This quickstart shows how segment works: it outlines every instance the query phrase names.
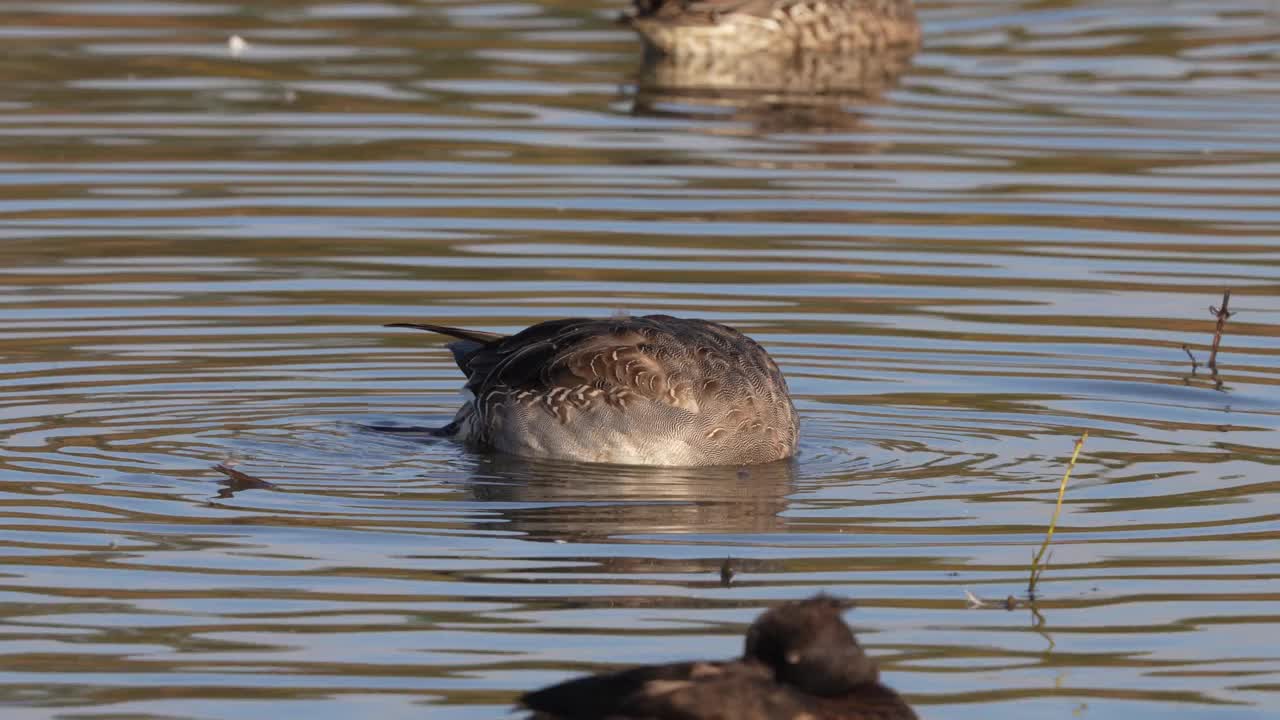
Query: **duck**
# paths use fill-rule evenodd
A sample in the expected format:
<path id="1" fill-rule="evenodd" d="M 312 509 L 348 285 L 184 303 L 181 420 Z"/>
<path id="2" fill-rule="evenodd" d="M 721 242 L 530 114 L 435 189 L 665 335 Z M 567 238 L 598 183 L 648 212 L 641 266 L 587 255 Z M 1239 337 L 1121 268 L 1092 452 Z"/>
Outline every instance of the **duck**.
<path id="1" fill-rule="evenodd" d="M 880 682 L 878 663 L 866 655 L 840 614 L 853 604 L 845 600 L 822 594 L 769 609 L 752 623 L 746 634 L 744 655 L 739 659 L 640 666 L 615 672 L 583 677 L 524 694 L 518 701 L 530 720 L 816 720 L 918 720 L 915 712 L 899 694 Z"/>
<path id="2" fill-rule="evenodd" d="M 634 0 L 632 7 L 621 19 L 640 35 L 649 47 L 662 54 L 678 56 L 727 55 L 748 56 L 762 52 L 788 55 L 801 52 L 862 53 L 878 52 L 893 48 L 915 49 L 919 46 L 921 35 L 912 0 Z"/>
<path id="3" fill-rule="evenodd" d="M 477 449 L 536 459 L 653 466 L 749 465 L 783 460 L 796 454 L 799 422 L 784 376 L 765 348 L 730 326 L 699 319 L 651 315 L 548 320 L 510 336 L 428 323 L 390 323 L 389 327 L 414 328 L 455 338 L 447 347 L 466 378 L 467 399 L 449 424 L 432 432 Z"/>

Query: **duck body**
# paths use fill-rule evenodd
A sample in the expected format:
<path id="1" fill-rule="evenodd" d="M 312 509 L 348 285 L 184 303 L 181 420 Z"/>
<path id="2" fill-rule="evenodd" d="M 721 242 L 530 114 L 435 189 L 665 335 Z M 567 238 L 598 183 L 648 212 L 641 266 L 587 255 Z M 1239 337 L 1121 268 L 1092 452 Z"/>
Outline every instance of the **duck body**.
<path id="1" fill-rule="evenodd" d="M 732 328 L 708 321 L 655 315 L 631 318 L 593 319 L 575 318 L 543 322 L 510 336 L 430 324 L 395 324 L 435 332 L 458 338 L 449 347 L 466 377 L 470 397 L 442 433 L 477 448 L 527 457 L 636 465 L 689 466 L 752 464 L 788 458 L 795 453 L 798 431 L 795 411 L 780 369 L 761 346 Z"/>
<path id="2" fill-rule="evenodd" d="M 746 55 L 763 52 L 785 54 L 802 52 L 865 53 L 897 48 L 915 49 L 920 44 L 920 29 L 911 0 L 635 0 L 632 10 L 624 16 L 624 21 L 640 34 L 650 46 L 664 54 L 676 56 L 691 56 L 715 54 Z"/>
<path id="3" fill-rule="evenodd" d="M 916 714 L 896 692 L 880 683 L 878 665 L 863 652 L 840 613 L 847 603 L 821 595 L 772 609 L 756 620 L 748 630 L 744 655 L 740 660 L 653 665 L 576 679 L 524 695 L 520 702 L 537 720 L 917 720 Z"/>

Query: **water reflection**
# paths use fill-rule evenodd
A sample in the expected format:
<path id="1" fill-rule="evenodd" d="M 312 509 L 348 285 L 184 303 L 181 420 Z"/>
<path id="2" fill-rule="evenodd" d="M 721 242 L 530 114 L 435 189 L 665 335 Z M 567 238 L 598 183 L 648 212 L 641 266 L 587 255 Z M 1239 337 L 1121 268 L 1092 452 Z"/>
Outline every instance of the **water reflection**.
<path id="1" fill-rule="evenodd" d="M 502 529 L 519 531 L 540 539 L 567 540 L 595 540 L 634 534 L 667 533 L 759 533 L 775 531 L 785 525 L 782 516 L 796 479 L 796 464 L 790 460 L 743 468 L 658 468 L 589 465 L 537 461 L 495 454 L 480 459 L 467 486 L 474 499 L 513 505 L 501 511 Z"/>
<path id="2" fill-rule="evenodd" d="M 691 118 L 711 114 L 750 124 L 758 132 L 859 130 L 863 122 L 859 106 L 881 101 L 886 91 L 891 90 L 910 67 L 915 48 L 897 48 L 875 53 L 802 53 L 782 55 L 765 53 L 743 56 L 706 55 L 670 56 L 646 48 L 644 62 L 638 76 L 633 113 L 644 116 Z"/>

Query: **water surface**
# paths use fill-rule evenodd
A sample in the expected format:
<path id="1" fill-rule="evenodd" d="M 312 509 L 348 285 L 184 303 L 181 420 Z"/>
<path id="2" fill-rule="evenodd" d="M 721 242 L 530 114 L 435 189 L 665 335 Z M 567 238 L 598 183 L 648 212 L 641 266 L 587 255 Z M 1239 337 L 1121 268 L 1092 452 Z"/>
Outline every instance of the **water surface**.
<path id="1" fill-rule="evenodd" d="M 744 625 L 768 604 L 825 590 L 860 600 L 849 620 L 925 718 L 1273 718 L 1280 707 L 1280 481 L 1280 12 L 1274 2 L 921 1 L 926 47 L 903 74 L 863 97 L 773 98 L 655 89 L 641 71 L 639 44 L 611 19 L 623 2 L 174 2 L 0 2 L 0 186 L 0 703 L 12 718 L 500 718 L 519 691 L 614 664 L 736 654 Z M 688 314 L 735 324 L 768 346 L 788 376 L 804 425 L 796 462 L 744 470 L 627 470 L 526 463 L 364 429 L 365 424 L 441 425 L 458 405 L 460 377 L 438 339 L 380 325 L 418 319 L 511 332 L 541 319 L 618 312 Z M 1075 437 L 1089 430 L 1034 608 L 970 607 L 965 597 L 1021 596 Z M 1204 363 L 1223 289 L 1234 290 L 1217 379 L 1191 365 L 1183 345 Z M 226 483 L 216 464 L 228 463 L 266 484 Z M 739 573 L 728 588 L 719 579 L 726 556 Z M 231 35 L 249 44 L 232 58 Z"/>

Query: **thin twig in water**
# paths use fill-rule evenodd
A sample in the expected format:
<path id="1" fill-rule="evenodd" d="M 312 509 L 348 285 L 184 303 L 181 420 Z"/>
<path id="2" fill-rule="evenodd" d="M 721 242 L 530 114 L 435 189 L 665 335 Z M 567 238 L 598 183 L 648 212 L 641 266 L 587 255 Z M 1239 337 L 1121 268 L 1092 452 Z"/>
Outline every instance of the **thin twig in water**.
<path id="1" fill-rule="evenodd" d="M 1212 306 L 1209 307 L 1211 314 L 1216 315 L 1217 321 L 1209 359 L 1207 364 L 1210 369 L 1216 372 L 1216 360 L 1226 320 L 1233 314 L 1228 311 L 1228 306 L 1231 294 L 1231 290 L 1225 290 L 1222 303 L 1220 308 Z"/>
<path id="2" fill-rule="evenodd" d="M 236 492 L 252 489 L 262 489 L 266 490 L 275 489 L 275 485 L 269 482 L 235 469 L 225 464 L 218 464 L 212 468 L 225 475 L 226 479 L 221 482 L 225 486 L 217 492 L 220 498 L 232 498 Z"/>
<path id="3" fill-rule="evenodd" d="M 1188 356 L 1192 364 L 1192 375 L 1195 375 L 1198 369 L 1199 364 L 1188 345 L 1184 344 L 1181 347 Z"/>
<path id="4" fill-rule="evenodd" d="M 727 587 L 731 585 L 736 572 L 733 566 L 731 557 L 726 557 L 720 568 L 720 579 L 722 586 Z"/>
<path id="5" fill-rule="evenodd" d="M 1058 495 L 1054 511 L 1052 515 L 1045 539 L 1037 552 L 1033 555 L 1028 588 L 1028 594 L 1033 600 L 1036 586 L 1044 568 L 1041 564 L 1056 529 L 1056 524 L 1059 518 L 1064 499 L 1068 481 L 1084 443 L 1089 435 L 1086 430 L 1076 442 L 1073 452 L 1059 487 Z"/>

